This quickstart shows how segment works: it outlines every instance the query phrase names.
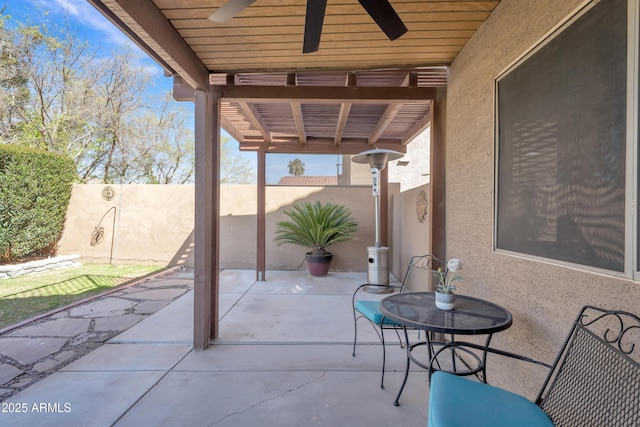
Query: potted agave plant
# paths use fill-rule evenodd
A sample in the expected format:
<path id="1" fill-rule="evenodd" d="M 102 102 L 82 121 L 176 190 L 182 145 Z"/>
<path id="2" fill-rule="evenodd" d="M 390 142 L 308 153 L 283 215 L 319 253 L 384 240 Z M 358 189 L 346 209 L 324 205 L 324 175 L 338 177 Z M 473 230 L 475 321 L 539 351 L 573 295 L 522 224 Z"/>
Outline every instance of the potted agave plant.
<path id="1" fill-rule="evenodd" d="M 295 244 L 307 248 L 306 259 L 309 272 L 314 276 L 327 276 L 333 256 L 326 248 L 331 245 L 353 239 L 358 229 L 357 224 L 351 216 L 351 212 L 345 205 L 328 202 L 324 204 L 317 200 L 315 203 L 305 202 L 294 205 L 290 210 L 285 210 L 284 214 L 288 216 L 289 220 L 281 221 L 276 224 L 276 232 L 275 241 L 280 245 L 288 243 Z"/>
<path id="2" fill-rule="evenodd" d="M 437 272 L 433 272 L 438 278 L 438 284 L 436 288 L 435 299 L 435 303 L 438 308 L 445 310 L 451 310 L 455 308 L 455 292 L 456 287 L 454 282 L 461 279 L 461 276 L 456 273 L 461 269 L 462 265 L 461 261 L 456 258 L 452 258 L 447 263 L 446 269 L 439 267 Z"/>

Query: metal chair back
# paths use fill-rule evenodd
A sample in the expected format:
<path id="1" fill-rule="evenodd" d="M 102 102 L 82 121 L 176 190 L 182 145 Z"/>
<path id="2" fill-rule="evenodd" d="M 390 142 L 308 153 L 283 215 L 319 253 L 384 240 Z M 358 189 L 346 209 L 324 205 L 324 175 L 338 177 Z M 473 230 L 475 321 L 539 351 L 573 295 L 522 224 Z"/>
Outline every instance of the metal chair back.
<path id="1" fill-rule="evenodd" d="M 557 426 L 640 426 L 640 348 L 636 348 L 636 343 L 640 343 L 640 317 L 624 311 L 612 311 L 586 305 L 576 319 L 549 373 L 537 398 L 536 402 Z"/>
<path id="2" fill-rule="evenodd" d="M 413 283 L 427 283 L 427 290 L 433 290 L 432 282 L 437 281 L 433 274 L 438 271 L 438 268 L 446 269 L 446 263 L 432 255 L 420 255 L 411 257 L 404 276 L 402 282 L 399 292 L 403 292 L 407 289 L 407 285 Z"/>

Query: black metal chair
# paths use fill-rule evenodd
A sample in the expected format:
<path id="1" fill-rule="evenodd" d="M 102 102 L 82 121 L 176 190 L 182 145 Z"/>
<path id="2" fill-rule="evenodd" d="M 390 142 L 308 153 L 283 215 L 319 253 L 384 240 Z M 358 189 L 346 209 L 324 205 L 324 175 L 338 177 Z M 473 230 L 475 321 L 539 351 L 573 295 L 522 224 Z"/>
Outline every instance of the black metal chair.
<path id="1" fill-rule="evenodd" d="M 398 332 L 403 326 L 385 317 L 381 312 L 379 306 L 380 299 L 357 299 L 360 292 L 366 287 L 386 287 L 390 285 L 381 285 L 363 284 L 357 288 L 352 297 L 352 304 L 354 320 L 354 339 L 352 356 L 356 356 L 357 334 L 357 327 L 359 318 L 366 318 L 373 326 L 382 344 L 383 359 L 382 363 L 381 388 L 384 388 L 384 380 L 386 356 L 384 330 L 387 329 L 393 329 L 397 336 L 402 349 L 403 343 Z M 422 255 L 418 256 L 413 256 L 410 261 L 400 286 L 392 286 L 396 292 L 405 292 L 406 286 L 412 277 L 415 281 L 416 274 L 421 273 L 419 279 L 420 280 L 427 283 L 432 276 L 434 271 L 437 271 L 439 267 L 446 268 L 445 263 L 431 255 Z"/>
<path id="2" fill-rule="evenodd" d="M 431 379 L 428 423 L 429 427 L 521 426 L 565 426 L 569 427 L 602 426 L 640 426 L 640 350 L 636 346 L 640 341 L 640 317 L 627 312 L 608 310 L 586 305 L 579 313 L 534 402 L 514 393 L 486 384 L 443 372 L 434 372 Z M 533 360 L 515 354 L 490 348 L 490 352 L 530 362 Z"/>

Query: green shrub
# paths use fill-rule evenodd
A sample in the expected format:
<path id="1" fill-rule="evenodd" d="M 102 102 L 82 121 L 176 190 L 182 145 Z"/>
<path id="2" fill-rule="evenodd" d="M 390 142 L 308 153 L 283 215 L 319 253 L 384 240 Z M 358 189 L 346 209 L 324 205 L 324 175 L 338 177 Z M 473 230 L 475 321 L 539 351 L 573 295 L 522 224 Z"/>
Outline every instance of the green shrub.
<path id="1" fill-rule="evenodd" d="M 64 156 L 24 147 L 0 144 L 0 262 L 10 262 L 31 254 L 43 254 L 54 251 L 57 240 L 61 234 L 71 193 L 72 184 L 76 178 L 76 169 L 73 161 Z"/>
<path id="2" fill-rule="evenodd" d="M 275 240 L 279 245 L 289 243 L 298 245 L 309 249 L 312 255 L 328 255 L 326 247 L 338 243 L 353 239 L 358 229 L 358 225 L 351 215 L 351 211 L 344 205 L 330 202 L 323 204 L 319 201 L 314 202 L 303 202 L 292 206 L 290 210 L 282 212 L 290 218 L 286 221 L 281 221 L 276 224 L 276 233 Z"/>

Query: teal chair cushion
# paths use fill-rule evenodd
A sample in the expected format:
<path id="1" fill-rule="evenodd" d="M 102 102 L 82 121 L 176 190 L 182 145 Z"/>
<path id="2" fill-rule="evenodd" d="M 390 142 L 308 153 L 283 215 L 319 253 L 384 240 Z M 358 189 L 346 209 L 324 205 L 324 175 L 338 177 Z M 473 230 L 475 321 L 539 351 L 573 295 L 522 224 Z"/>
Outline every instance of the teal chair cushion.
<path id="1" fill-rule="evenodd" d="M 554 426 L 552 422 L 539 406 L 520 395 L 486 384 L 443 372 L 437 371 L 432 375 L 430 388 L 428 422 L 428 427 L 507 427 L 512 426 L 523 427 Z"/>
<path id="2" fill-rule="evenodd" d="M 399 324 L 383 316 L 383 315 L 380 311 L 379 305 L 379 301 L 371 300 L 358 300 L 355 304 L 355 309 L 372 322 L 376 324 L 381 324 L 384 318 L 384 325 L 399 325 Z"/>

